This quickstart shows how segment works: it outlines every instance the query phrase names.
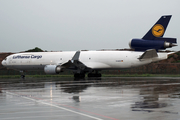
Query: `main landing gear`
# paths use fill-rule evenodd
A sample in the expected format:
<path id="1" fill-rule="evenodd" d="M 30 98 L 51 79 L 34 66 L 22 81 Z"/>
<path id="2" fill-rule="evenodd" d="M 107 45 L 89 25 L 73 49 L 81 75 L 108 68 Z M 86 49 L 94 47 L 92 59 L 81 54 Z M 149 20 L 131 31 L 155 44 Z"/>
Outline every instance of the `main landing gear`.
<path id="1" fill-rule="evenodd" d="M 93 73 L 92 72 L 87 75 L 89 78 L 92 77 L 101 77 L 102 75 L 101 74 L 97 72 Z M 85 73 L 75 73 L 74 76 L 74 78 L 85 78 Z"/>

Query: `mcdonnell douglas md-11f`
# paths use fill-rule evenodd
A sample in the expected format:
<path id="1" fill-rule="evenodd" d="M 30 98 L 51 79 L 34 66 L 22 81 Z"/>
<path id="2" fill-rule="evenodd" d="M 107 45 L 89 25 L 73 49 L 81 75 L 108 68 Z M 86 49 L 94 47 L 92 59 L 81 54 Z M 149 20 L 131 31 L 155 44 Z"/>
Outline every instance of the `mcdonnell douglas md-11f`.
<path id="1" fill-rule="evenodd" d="M 85 77 L 85 74 L 88 73 L 88 77 L 101 77 L 101 74 L 97 71 L 106 70 L 122 69 L 136 67 L 148 64 L 154 62 L 162 60 L 167 59 L 169 53 L 165 52 L 157 52 L 160 50 L 164 50 L 171 47 L 176 46 L 176 38 L 164 38 L 163 36 L 166 30 L 168 24 L 171 18 L 171 14 L 166 16 L 162 16 L 152 27 L 141 39 L 132 39 L 129 43 L 129 45 L 133 51 L 118 50 L 86 51 L 78 51 L 56 52 L 35 52 L 27 53 L 29 52 L 13 54 L 7 57 L 2 61 L 2 65 L 8 68 L 22 71 L 31 70 L 43 70 L 47 74 L 58 74 L 63 71 L 67 69 L 72 70 L 75 78 L 81 77 Z"/>

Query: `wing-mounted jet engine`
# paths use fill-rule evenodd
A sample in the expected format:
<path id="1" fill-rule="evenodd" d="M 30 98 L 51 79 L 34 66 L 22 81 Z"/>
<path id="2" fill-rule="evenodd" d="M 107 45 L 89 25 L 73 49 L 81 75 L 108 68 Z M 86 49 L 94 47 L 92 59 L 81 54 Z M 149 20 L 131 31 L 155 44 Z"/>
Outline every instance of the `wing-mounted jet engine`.
<path id="1" fill-rule="evenodd" d="M 142 39 L 133 39 L 129 42 L 129 46 L 136 51 L 145 51 L 149 49 L 155 49 L 156 51 L 161 50 L 165 50 L 166 48 L 170 48 L 174 46 L 178 46 L 176 44 L 176 38 L 164 38 L 163 36 L 165 32 L 169 22 L 171 18 L 171 15 L 167 15 L 169 16 L 162 16 L 152 27 L 146 34 Z"/>

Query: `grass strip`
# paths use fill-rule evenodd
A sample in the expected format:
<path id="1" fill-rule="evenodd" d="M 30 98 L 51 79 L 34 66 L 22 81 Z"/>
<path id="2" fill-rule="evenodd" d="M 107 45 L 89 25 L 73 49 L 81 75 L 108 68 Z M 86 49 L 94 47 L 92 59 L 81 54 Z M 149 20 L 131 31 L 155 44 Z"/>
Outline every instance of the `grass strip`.
<path id="1" fill-rule="evenodd" d="M 180 77 L 180 74 L 102 74 L 102 77 Z M 51 78 L 66 77 L 74 77 L 74 75 L 72 74 L 70 75 L 26 75 L 26 78 Z M 19 78 L 22 76 L 18 75 L 0 75 L 0 79 L 7 78 Z"/>

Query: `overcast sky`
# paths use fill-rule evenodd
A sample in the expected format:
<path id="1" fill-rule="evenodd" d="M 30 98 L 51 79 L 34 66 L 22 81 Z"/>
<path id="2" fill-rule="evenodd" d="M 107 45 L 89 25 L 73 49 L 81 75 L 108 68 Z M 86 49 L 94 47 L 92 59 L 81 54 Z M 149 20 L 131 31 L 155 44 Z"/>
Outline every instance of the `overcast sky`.
<path id="1" fill-rule="evenodd" d="M 180 0 L 0 0 L 0 52 L 17 52 L 26 50 L 38 47 L 44 50 L 51 51 L 57 51 L 86 50 L 113 49 L 118 49 L 129 48 L 129 41 L 133 38 L 142 38 L 146 33 L 159 18 L 163 15 L 172 15 L 171 20 L 164 36 L 165 37 L 172 37 L 177 38 L 177 42 L 180 38 Z M 180 50 L 180 43 L 178 41 L 179 46 L 169 49 L 170 50 Z"/>

